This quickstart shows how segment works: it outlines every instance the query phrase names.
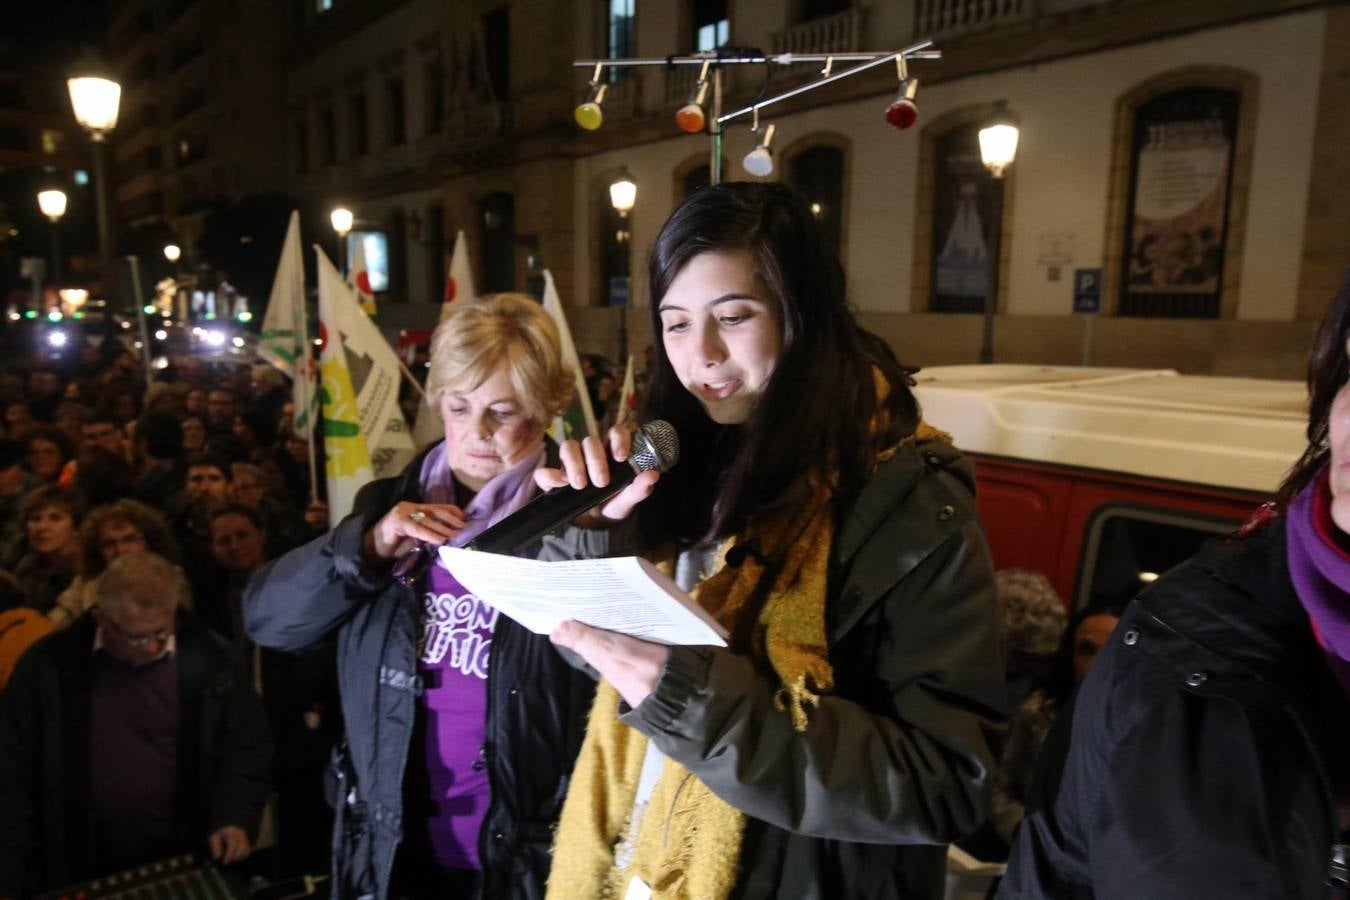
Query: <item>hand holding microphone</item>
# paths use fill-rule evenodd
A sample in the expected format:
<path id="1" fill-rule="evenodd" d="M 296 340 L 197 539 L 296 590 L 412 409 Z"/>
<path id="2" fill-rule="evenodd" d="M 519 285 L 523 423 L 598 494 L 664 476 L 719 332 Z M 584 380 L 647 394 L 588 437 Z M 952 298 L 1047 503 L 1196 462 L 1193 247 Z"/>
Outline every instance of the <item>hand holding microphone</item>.
<path id="1" fill-rule="evenodd" d="M 659 419 L 641 425 L 635 433 L 616 427 L 609 432 L 611 460 L 597 438 L 589 436 L 580 444 L 569 440 L 561 446 L 562 469 L 540 469 L 535 472 L 536 484 L 545 491 L 465 544 L 470 549 L 507 554 L 516 552 L 558 527 L 572 521 L 587 527 L 620 521 L 651 492 L 660 474 L 678 461 L 680 447 L 672 425 Z M 406 586 L 416 585 L 435 561 L 437 548 L 444 543 L 447 535 L 426 536 L 426 528 L 443 524 L 427 520 L 428 505 L 400 504 L 408 507 L 407 524 L 397 528 L 397 537 L 404 542 L 391 576 Z M 392 522 L 403 523 L 397 507 L 390 514 Z M 463 520 L 445 523 L 453 527 L 462 527 Z"/>
<path id="2" fill-rule="evenodd" d="M 588 435 L 581 443 L 566 441 L 560 449 L 562 468 L 536 470 L 536 482 L 545 492 L 468 543 L 468 548 L 501 553 L 512 553 L 561 525 L 571 521 L 589 527 L 616 522 L 626 518 L 633 508 L 650 494 L 660 474 L 678 461 L 680 447 L 672 425 L 659 419 L 641 425 L 630 437 L 628 430 L 616 426 L 609 434 L 611 460 L 597 438 Z"/>

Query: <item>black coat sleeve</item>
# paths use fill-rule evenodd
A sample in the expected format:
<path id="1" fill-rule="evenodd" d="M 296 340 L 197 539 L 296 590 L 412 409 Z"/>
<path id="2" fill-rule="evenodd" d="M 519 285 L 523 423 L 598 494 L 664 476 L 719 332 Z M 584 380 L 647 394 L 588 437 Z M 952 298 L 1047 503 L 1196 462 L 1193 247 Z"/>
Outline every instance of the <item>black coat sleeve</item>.
<path id="1" fill-rule="evenodd" d="M 40 750 L 41 724 L 41 670 L 45 660 L 30 652 L 20 659 L 0 696 L 0 897 L 22 897 L 37 858 L 39 829 L 36 792 L 41 782 L 38 762 Z"/>
<path id="2" fill-rule="evenodd" d="M 247 671 L 237 660 L 231 660 L 228 671 L 217 678 L 211 693 L 217 706 L 214 724 L 204 735 L 202 752 L 211 754 L 213 774 L 207 820 L 207 836 L 225 826 L 242 827 L 255 841 L 264 805 L 272 788 L 271 781 L 273 746 L 262 703 L 249 681 Z"/>
<path id="3" fill-rule="evenodd" d="M 365 485 L 358 493 L 353 512 L 328 533 L 293 550 L 263 567 L 251 578 L 242 598 L 245 629 L 254 641 L 266 647 L 294 652 L 307 648 L 325 638 L 354 612 L 359 605 L 377 597 L 390 583 L 390 568 L 370 566 L 361 556 L 361 545 L 365 532 L 394 502 L 390 479 Z"/>

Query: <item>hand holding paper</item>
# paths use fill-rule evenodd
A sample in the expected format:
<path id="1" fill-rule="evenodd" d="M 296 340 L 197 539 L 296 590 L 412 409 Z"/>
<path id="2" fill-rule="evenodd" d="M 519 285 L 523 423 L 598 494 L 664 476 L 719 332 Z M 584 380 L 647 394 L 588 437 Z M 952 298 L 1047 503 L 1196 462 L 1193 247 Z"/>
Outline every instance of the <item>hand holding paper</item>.
<path id="1" fill-rule="evenodd" d="M 636 707 L 651 693 L 665 668 L 670 652 L 668 646 L 593 627 L 571 620 L 562 623 L 551 633 L 550 638 L 555 644 L 571 650 L 583 659 L 614 687 L 630 707 Z"/>
<path id="2" fill-rule="evenodd" d="M 477 597 L 537 634 L 549 634 L 562 622 L 570 620 L 660 644 L 725 646 L 725 632 L 695 601 L 647 561 L 636 557 L 572 561 L 546 562 L 450 547 L 440 548 L 440 563 Z"/>

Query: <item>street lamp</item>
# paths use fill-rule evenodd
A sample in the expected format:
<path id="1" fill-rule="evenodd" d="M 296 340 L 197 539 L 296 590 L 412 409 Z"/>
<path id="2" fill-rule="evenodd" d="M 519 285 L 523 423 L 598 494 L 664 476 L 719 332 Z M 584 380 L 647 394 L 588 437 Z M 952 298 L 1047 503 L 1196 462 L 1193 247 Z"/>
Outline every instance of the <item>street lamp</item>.
<path id="1" fill-rule="evenodd" d="M 626 217 L 633 208 L 635 203 L 637 188 L 635 183 L 628 174 L 626 170 L 622 170 L 614 182 L 610 183 L 609 190 L 611 205 L 621 217 Z"/>
<path id="2" fill-rule="evenodd" d="M 170 243 L 164 246 L 163 253 L 167 261 L 172 264 L 177 262 L 181 256 L 181 249 L 178 245 Z"/>
<path id="3" fill-rule="evenodd" d="M 117 82 L 97 75 L 81 75 L 69 78 L 67 82 L 73 110 L 78 123 L 88 132 L 94 144 L 97 222 L 101 269 L 105 294 L 111 294 L 116 283 L 112 270 L 112 250 L 108 203 L 108 186 L 106 176 L 106 139 L 117 123 L 121 89 Z"/>
<path id="4" fill-rule="evenodd" d="M 350 209 L 340 206 L 333 209 L 330 214 L 330 221 L 338 237 L 338 253 L 340 264 L 340 271 L 345 279 L 347 266 L 346 251 L 346 237 L 353 227 L 354 217 Z"/>
<path id="5" fill-rule="evenodd" d="M 58 222 L 67 210 L 67 196 L 64 191 L 57 189 L 48 189 L 41 191 L 37 194 L 37 199 L 40 210 L 52 223 L 51 234 L 53 269 L 51 281 L 59 286 L 61 278 L 61 264 Z"/>
<path id="6" fill-rule="evenodd" d="M 619 261 L 619 268 L 625 279 L 629 279 L 630 261 L 630 233 L 628 227 L 627 217 L 635 206 L 637 186 L 624 167 L 609 187 L 610 202 L 620 219 L 614 238 L 622 250 Z M 619 347 L 621 360 L 627 357 L 628 331 L 628 304 L 625 305 L 620 315 L 619 328 Z"/>
<path id="7" fill-rule="evenodd" d="M 984 299 L 982 340 L 979 361 L 983 364 L 993 363 L 993 325 L 997 295 L 998 263 L 1000 252 L 1001 224 L 1003 212 L 1003 188 L 1002 179 L 1005 171 L 1015 160 L 1020 130 L 1006 107 L 1006 100 L 995 101 L 994 109 L 987 124 L 979 130 L 978 137 L 982 162 L 996 182 L 994 209 L 991 216 L 989 250 L 989 272 Z"/>

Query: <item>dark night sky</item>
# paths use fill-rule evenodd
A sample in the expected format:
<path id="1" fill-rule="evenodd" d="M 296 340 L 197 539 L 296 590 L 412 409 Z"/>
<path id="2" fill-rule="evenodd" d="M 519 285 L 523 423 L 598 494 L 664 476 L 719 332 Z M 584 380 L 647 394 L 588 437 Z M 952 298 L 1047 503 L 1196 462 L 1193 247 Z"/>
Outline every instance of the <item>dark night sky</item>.
<path id="1" fill-rule="evenodd" d="M 65 65 L 77 56 L 83 48 L 101 49 L 108 18 L 109 4 L 103 0 L 0 0 L 0 52 L 7 56 L 14 54 L 25 58 L 29 62 L 44 62 Z"/>

